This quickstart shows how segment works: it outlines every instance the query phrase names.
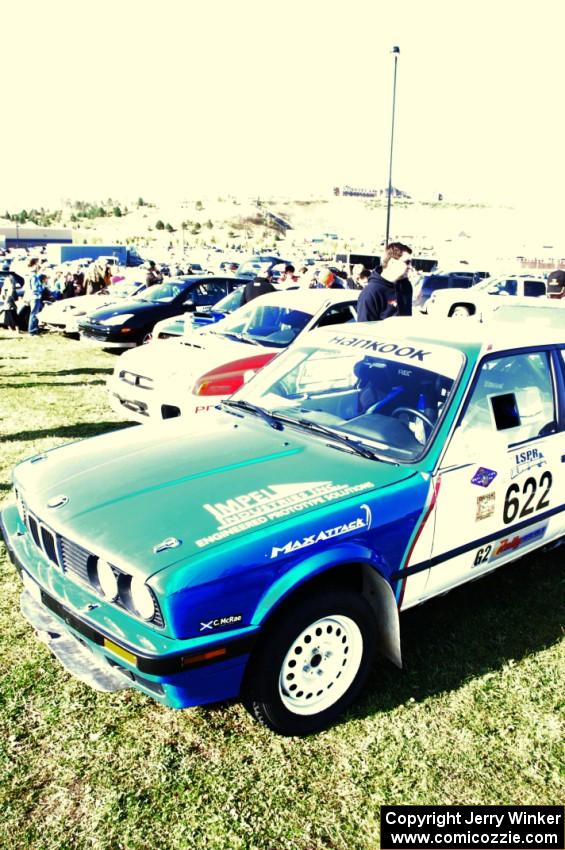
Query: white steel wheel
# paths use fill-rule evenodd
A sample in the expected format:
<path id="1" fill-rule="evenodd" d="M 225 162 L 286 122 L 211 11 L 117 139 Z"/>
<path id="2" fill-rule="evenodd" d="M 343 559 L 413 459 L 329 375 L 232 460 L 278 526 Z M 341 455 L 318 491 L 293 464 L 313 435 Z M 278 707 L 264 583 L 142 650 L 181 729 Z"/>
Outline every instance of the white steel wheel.
<path id="1" fill-rule="evenodd" d="M 290 597 L 265 628 L 249 662 L 242 689 L 243 700 L 250 713 L 262 724 L 282 735 L 308 735 L 327 727 L 351 704 L 361 689 L 370 669 L 376 646 L 376 625 L 372 608 L 360 592 L 344 588 L 329 587 L 324 589 L 318 588 L 295 598 Z"/>
<path id="2" fill-rule="evenodd" d="M 360 667 L 363 651 L 363 639 L 360 629 L 352 619 L 341 614 L 333 614 L 319 619 L 300 633 L 284 658 L 279 677 L 279 691 L 282 703 L 291 712 L 302 715 L 312 715 L 325 710 L 338 701 L 349 689 Z"/>

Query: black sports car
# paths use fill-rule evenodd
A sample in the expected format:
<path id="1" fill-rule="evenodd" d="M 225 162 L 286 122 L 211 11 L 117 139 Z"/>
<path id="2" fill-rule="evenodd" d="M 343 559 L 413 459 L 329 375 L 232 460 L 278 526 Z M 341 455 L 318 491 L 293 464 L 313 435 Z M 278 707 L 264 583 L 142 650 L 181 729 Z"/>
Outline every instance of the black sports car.
<path id="1" fill-rule="evenodd" d="M 232 277 L 216 277 L 208 276 L 180 276 L 158 285 L 152 286 L 130 300 L 94 311 L 77 325 L 82 338 L 106 348 L 130 348 L 151 339 L 154 325 L 157 321 L 178 315 L 183 312 L 202 311 L 214 304 L 242 282 Z"/>

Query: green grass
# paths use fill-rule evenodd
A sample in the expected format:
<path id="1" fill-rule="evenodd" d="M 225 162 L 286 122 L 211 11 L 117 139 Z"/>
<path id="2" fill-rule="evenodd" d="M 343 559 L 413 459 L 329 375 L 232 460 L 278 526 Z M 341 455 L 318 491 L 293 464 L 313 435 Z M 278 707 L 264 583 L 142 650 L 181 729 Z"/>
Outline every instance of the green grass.
<path id="1" fill-rule="evenodd" d="M 134 690 L 103 695 L 70 678 L 18 613 L 19 579 L 0 546 L 0 848 L 56 850 L 83 848 L 90 850 L 190 850 L 197 847 L 212 850 L 366 850 L 379 847 L 378 811 L 381 804 L 561 804 L 565 790 L 563 700 L 564 671 L 563 550 L 531 556 L 402 616 L 404 671 L 386 664 L 376 667 L 361 700 L 341 723 L 313 738 L 295 739 L 278 738 L 255 724 L 238 702 L 180 712 L 169 711 Z M 100 433 L 121 425 L 107 405 L 104 383 L 116 357 L 67 339 L 16 337 L 0 330 L 0 498 L 9 499 L 11 468 L 19 459 L 61 443 Z"/>

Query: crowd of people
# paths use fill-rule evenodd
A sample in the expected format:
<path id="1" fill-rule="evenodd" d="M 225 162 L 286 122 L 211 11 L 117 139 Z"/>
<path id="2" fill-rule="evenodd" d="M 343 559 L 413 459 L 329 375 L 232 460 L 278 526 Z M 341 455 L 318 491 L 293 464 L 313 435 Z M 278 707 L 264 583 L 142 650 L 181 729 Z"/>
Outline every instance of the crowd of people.
<path id="1" fill-rule="evenodd" d="M 373 321 L 382 320 L 394 315 L 412 315 L 411 248 L 401 242 L 393 242 L 387 246 L 381 261 L 381 269 L 370 271 L 360 264 L 353 266 L 349 272 L 335 268 L 302 266 L 298 268 L 288 262 L 275 278 L 273 270 L 264 272 L 246 283 L 242 298 L 242 305 L 265 293 L 294 287 L 359 289 L 358 321 Z M 95 262 L 85 267 L 72 270 L 56 269 L 51 278 L 45 271 L 45 259 L 33 257 L 28 262 L 22 276 L 24 280 L 23 294 L 18 299 L 16 278 L 11 273 L 6 276 L 0 294 L 1 302 L 0 326 L 32 335 L 40 334 L 38 315 L 45 302 L 71 297 L 108 291 L 112 284 L 123 279 L 116 267 Z M 163 270 L 158 268 L 154 260 L 145 264 L 146 284 L 151 286 L 163 282 Z M 237 267 L 225 269 L 227 274 L 236 274 Z"/>

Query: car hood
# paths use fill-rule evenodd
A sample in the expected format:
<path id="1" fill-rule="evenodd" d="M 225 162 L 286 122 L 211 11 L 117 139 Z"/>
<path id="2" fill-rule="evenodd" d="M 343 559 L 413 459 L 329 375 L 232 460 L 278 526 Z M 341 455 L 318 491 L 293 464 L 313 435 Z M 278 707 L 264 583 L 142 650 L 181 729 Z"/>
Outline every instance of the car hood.
<path id="1" fill-rule="evenodd" d="M 217 366 L 243 358 L 267 353 L 270 351 L 277 352 L 281 349 L 255 345 L 212 334 L 197 333 L 167 342 L 165 347 L 162 343 L 151 344 L 130 350 L 121 356 L 115 372 L 125 369 L 158 381 L 183 380 L 189 377 L 197 377 Z"/>
<path id="2" fill-rule="evenodd" d="M 176 563 L 266 527 L 344 499 L 395 483 L 414 474 L 411 469 L 361 458 L 328 447 L 323 439 L 287 427 L 280 433 L 261 420 L 220 413 L 188 429 L 177 420 L 158 425 L 129 428 L 55 449 L 18 465 L 13 478 L 29 509 L 49 527 L 90 551 L 133 574 L 145 578 Z M 155 552 L 155 548 L 174 537 L 181 545 Z"/>
<path id="3" fill-rule="evenodd" d="M 145 302 L 138 299 L 121 299 L 119 303 L 115 303 L 94 311 L 91 311 L 88 316 L 88 320 L 96 322 L 108 319 L 116 315 L 129 313 L 138 314 L 155 309 L 155 307 L 164 306 L 164 302 Z"/>

